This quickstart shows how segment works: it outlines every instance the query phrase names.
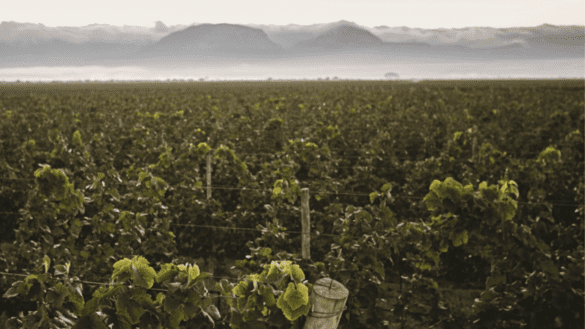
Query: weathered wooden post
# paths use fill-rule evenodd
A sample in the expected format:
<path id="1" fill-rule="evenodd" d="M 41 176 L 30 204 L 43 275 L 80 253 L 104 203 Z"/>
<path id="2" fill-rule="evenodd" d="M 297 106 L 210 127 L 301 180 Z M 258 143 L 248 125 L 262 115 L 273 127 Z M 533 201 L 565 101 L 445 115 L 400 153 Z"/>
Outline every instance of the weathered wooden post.
<path id="1" fill-rule="evenodd" d="M 301 209 L 302 231 L 302 259 L 310 259 L 310 216 L 309 199 L 310 197 L 308 188 L 302 188 L 301 191 Z"/>
<path id="2" fill-rule="evenodd" d="M 311 300 L 311 311 L 305 322 L 304 329 L 336 329 L 338 326 L 348 298 L 349 292 L 342 284 L 330 278 L 322 278 L 313 285 L 313 291 L 310 296 Z"/>
<path id="3" fill-rule="evenodd" d="M 305 322 L 304 329 L 337 329 L 350 291 L 340 283 L 330 278 L 322 278 L 313 285 L 313 291 L 311 294 L 311 311 Z M 302 259 L 310 259 L 310 209 L 309 204 L 310 196 L 308 187 L 301 189 L 302 248 Z"/>
<path id="4" fill-rule="evenodd" d="M 207 160 L 206 172 L 207 184 L 207 200 L 211 199 L 211 159 L 212 161 L 211 150 L 207 155 Z"/>

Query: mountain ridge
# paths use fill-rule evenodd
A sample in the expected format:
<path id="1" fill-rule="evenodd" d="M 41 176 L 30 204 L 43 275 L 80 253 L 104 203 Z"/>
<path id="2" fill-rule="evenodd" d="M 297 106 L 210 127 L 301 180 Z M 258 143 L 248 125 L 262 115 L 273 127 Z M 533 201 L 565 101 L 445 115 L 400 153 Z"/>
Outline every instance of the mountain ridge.
<path id="1" fill-rule="evenodd" d="M 185 47 L 193 47 L 197 48 L 208 45 L 211 47 L 225 46 L 229 48 L 256 48 L 266 50 L 275 50 L 281 48 L 269 39 L 265 32 L 259 29 L 249 27 L 241 25 L 223 23 L 221 24 L 203 24 L 189 27 L 179 31 L 174 32 L 160 39 L 156 44 L 160 46 Z"/>
<path id="2" fill-rule="evenodd" d="M 365 29 L 352 25 L 344 25 L 346 24 L 329 29 L 315 38 L 300 42 L 296 44 L 297 47 L 333 49 L 338 48 L 359 48 L 378 47 L 384 44 L 382 40 L 369 31 Z"/>
<path id="3" fill-rule="evenodd" d="M 81 64 L 101 62 L 126 64 L 135 62 L 172 63 L 189 63 L 198 61 L 229 60 L 249 61 L 328 56 L 348 57 L 352 53 L 383 59 L 400 58 L 474 58 L 502 59 L 583 57 L 585 47 L 584 42 L 585 27 L 544 25 L 533 27 L 506 28 L 472 27 L 453 29 L 422 29 L 418 28 L 378 26 L 373 28 L 361 26 L 355 23 L 343 20 L 331 23 L 307 25 L 290 24 L 283 26 L 270 25 L 214 24 L 207 23 L 201 24 L 168 26 L 158 20 L 153 27 L 124 26 L 117 27 L 101 24 L 94 24 L 82 27 L 49 27 L 39 24 L 8 22 L 0 22 L 0 62 L 3 66 L 42 65 L 64 65 L 71 62 Z"/>

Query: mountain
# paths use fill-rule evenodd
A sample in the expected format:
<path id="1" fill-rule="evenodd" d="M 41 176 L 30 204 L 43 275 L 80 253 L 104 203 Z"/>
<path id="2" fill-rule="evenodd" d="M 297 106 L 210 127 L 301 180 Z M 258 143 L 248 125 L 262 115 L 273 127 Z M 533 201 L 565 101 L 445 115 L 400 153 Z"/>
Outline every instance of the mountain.
<path id="1" fill-rule="evenodd" d="M 306 48 L 330 50 L 333 49 L 359 49 L 381 47 L 384 43 L 382 40 L 367 30 L 356 26 L 348 25 L 341 25 L 330 29 L 315 38 L 308 40 L 299 42 L 296 46 L 296 48 Z"/>
<path id="2" fill-rule="evenodd" d="M 21 45 L 28 44 L 33 44 L 57 39 L 62 41 L 81 44 L 87 42 L 121 43 L 142 45 L 158 41 L 161 38 L 173 32 L 183 29 L 188 26 L 184 25 L 167 26 L 161 22 L 156 22 L 154 27 L 126 26 L 115 26 L 104 24 L 95 24 L 79 27 L 49 27 L 42 24 L 24 23 L 20 23 L 11 21 L 0 23 L 0 43 L 4 44 L 8 43 Z"/>
<path id="3" fill-rule="evenodd" d="M 169 34 L 155 43 L 144 46 L 131 58 L 133 64 L 176 66 L 182 66 L 197 63 L 206 64 L 263 61 L 278 58 L 282 53 L 282 47 L 270 40 L 264 31 L 259 29 L 241 25 L 231 24 L 199 24 Z"/>
<path id="4" fill-rule="evenodd" d="M 114 65 L 123 59 L 127 60 L 143 46 L 157 41 L 169 33 L 185 27 L 180 25 L 172 26 L 167 26 L 158 21 L 153 28 L 132 26 L 124 26 L 120 27 L 102 24 L 96 24 L 80 27 L 48 27 L 42 24 L 12 22 L 0 22 L 0 67 L 54 66 L 65 65 Z"/>
<path id="5" fill-rule="evenodd" d="M 171 33 L 164 37 L 154 44 L 143 47 L 137 56 L 144 58 L 158 58 L 162 57 L 179 59 L 204 57 L 213 58 L 226 57 L 231 58 L 238 57 L 249 58 L 253 56 L 267 57 L 278 54 L 282 49 L 282 47 L 271 41 L 266 34 L 262 30 L 241 25 L 227 24 L 200 24 L 202 25 L 191 26 L 185 29 Z"/>
<path id="6" fill-rule="evenodd" d="M 162 66 L 220 62 L 273 62 L 280 66 L 288 60 L 307 63 L 346 65 L 365 62 L 385 62 L 397 60 L 425 61 L 432 60 L 460 60 L 545 59 L 583 58 L 585 51 L 585 26 L 557 26 L 545 24 L 534 27 L 495 28 L 489 27 L 471 27 L 452 29 L 425 29 L 406 27 L 377 26 L 372 28 L 345 21 L 322 24 L 302 25 L 281 25 L 196 24 L 168 26 L 159 21 L 151 27 L 119 26 L 96 24 L 80 27 L 50 27 L 39 24 L 11 22 L 0 22 L 0 67 L 19 67 L 67 65 L 107 65 L 111 66 L 153 64 Z"/>
<path id="7" fill-rule="evenodd" d="M 281 47 L 271 41 L 263 30 L 240 25 L 226 24 L 200 24 L 202 25 L 192 26 L 180 31 L 169 34 L 158 41 L 155 46 L 161 49 L 165 48 L 198 50 L 199 49 L 215 49 L 224 51 L 272 51 L 281 49 Z"/>
<path id="8" fill-rule="evenodd" d="M 583 36 L 585 33 L 585 27 L 581 26 L 557 26 L 546 24 L 534 27 L 495 28 L 487 27 L 471 27 L 451 29 L 424 29 L 404 27 L 395 27 L 379 26 L 369 30 L 385 42 L 391 43 L 398 42 L 421 42 L 433 45 L 444 45 L 463 46 L 473 48 L 495 48 L 505 46 L 512 42 L 525 42 L 529 45 L 534 46 L 538 44 L 547 45 L 554 47 L 566 45 L 570 44 L 570 47 L 583 47 L 585 42 Z M 569 38 L 570 40 L 563 40 L 563 38 Z"/>
<path id="9" fill-rule="evenodd" d="M 251 24 L 249 26 L 261 29 L 265 32 L 271 40 L 287 49 L 293 48 L 300 42 L 316 38 L 327 31 L 343 25 L 348 25 L 367 29 L 367 27 L 361 26 L 353 22 L 342 20 L 336 22 L 319 24 L 303 25 L 294 24 L 282 25 L 257 25 Z"/>

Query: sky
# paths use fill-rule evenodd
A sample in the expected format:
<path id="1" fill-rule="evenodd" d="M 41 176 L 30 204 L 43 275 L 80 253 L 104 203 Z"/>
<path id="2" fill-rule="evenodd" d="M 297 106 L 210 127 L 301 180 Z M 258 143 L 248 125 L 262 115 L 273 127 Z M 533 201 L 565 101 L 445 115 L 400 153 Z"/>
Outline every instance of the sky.
<path id="1" fill-rule="evenodd" d="M 294 24 L 305 25 L 345 20 L 369 27 L 384 25 L 392 27 L 399 26 L 430 29 L 480 26 L 500 28 L 511 27 L 529 27 L 543 24 L 562 25 L 585 25 L 585 0 L 376 0 L 110 0 L 21 0 L 4 2 L 0 11 L 0 21 L 11 21 L 33 23 L 41 23 L 47 26 L 83 26 L 91 24 L 154 26 L 156 21 L 161 21 L 167 25 L 202 23 L 267 24 L 281 25 Z"/>

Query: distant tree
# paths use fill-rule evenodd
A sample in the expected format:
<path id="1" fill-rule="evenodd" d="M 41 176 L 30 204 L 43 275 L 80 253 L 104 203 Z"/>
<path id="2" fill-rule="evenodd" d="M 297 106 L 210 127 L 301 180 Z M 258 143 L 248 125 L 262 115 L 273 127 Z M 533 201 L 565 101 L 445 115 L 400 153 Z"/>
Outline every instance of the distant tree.
<path id="1" fill-rule="evenodd" d="M 386 79 L 393 80 L 399 79 L 399 75 L 397 73 L 389 72 L 384 75 L 384 76 Z"/>

